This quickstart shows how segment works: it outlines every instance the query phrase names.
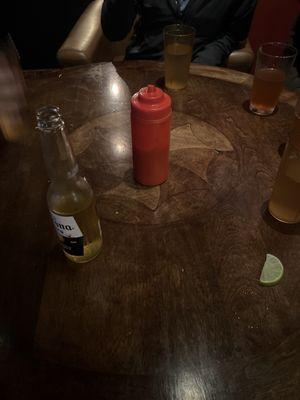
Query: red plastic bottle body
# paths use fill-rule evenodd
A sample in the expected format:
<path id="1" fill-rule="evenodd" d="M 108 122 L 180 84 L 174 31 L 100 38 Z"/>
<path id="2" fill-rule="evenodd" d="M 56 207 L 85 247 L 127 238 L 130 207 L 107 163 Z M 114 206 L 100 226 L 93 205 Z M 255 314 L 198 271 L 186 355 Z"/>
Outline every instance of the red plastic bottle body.
<path id="1" fill-rule="evenodd" d="M 134 177 L 136 181 L 144 185 L 154 186 L 163 183 L 168 177 L 169 152 L 170 136 L 171 112 L 171 98 L 161 90 L 150 84 L 147 88 L 143 88 L 136 94 L 132 97 L 131 104 L 132 149 L 133 153 L 133 163 Z"/>

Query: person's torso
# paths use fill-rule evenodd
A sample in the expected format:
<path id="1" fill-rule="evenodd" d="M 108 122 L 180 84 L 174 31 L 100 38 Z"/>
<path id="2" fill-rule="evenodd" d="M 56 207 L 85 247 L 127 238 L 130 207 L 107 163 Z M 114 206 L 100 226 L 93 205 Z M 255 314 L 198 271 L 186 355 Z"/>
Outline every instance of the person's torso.
<path id="1" fill-rule="evenodd" d="M 226 29 L 226 23 L 232 10 L 232 6 L 236 3 L 236 0 L 192 0 L 186 1 L 184 7 L 181 7 L 181 0 L 137 0 L 139 10 L 140 18 L 136 26 L 134 37 L 131 44 L 128 49 L 127 54 L 131 59 L 130 55 L 134 57 L 134 53 L 140 54 L 143 53 L 147 59 L 147 53 L 150 58 L 157 58 L 161 55 L 163 46 L 162 39 L 163 28 L 168 25 L 178 23 L 189 25 L 194 27 L 196 31 L 196 37 L 195 42 L 198 49 L 215 39 L 221 36 Z"/>
<path id="2" fill-rule="evenodd" d="M 226 28 L 226 24 L 229 15 L 236 0 L 189 0 L 182 11 L 180 6 L 181 0 L 140 0 L 138 3 L 140 4 L 141 24 L 146 34 L 160 31 L 166 25 L 178 22 L 194 26 L 196 30 L 196 36 L 209 39 L 217 37 L 219 32 L 223 32 Z"/>

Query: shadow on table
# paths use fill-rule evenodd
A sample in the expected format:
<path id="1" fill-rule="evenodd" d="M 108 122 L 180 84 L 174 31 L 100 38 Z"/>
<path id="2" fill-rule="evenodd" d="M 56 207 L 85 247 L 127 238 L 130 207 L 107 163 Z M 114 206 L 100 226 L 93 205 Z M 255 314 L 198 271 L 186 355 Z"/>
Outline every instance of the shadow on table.
<path id="1" fill-rule="evenodd" d="M 281 157 L 282 157 L 286 146 L 286 143 L 282 143 L 278 148 L 278 153 L 280 156 Z"/>
<path id="2" fill-rule="evenodd" d="M 49 254 L 48 261 L 48 265 L 47 269 L 63 277 L 68 277 L 66 276 L 79 273 L 83 273 L 87 271 L 96 264 L 97 258 L 88 262 L 84 263 L 76 263 L 72 261 L 65 256 L 61 246 L 58 242 L 53 248 Z"/>
<path id="3" fill-rule="evenodd" d="M 275 219 L 270 213 L 268 209 L 268 201 L 266 201 L 262 206 L 261 210 L 261 214 L 264 221 L 268 226 L 277 231 L 284 234 L 295 235 L 300 235 L 300 223 L 294 224 L 289 224 L 281 222 Z"/>
<path id="4" fill-rule="evenodd" d="M 6 143 L 6 141 L 3 134 L 1 130 L 0 131 L 0 148 L 2 148 Z"/>

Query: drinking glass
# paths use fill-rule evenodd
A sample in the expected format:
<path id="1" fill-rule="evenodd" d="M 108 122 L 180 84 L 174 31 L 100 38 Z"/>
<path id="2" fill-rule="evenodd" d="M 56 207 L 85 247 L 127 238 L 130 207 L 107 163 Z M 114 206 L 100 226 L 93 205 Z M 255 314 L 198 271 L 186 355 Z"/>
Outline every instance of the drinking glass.
<path id="1" fill-rule="evenodd" d="M 269 211 L 273 217 L 282 222 L 289 223 L 295 223 L 300 222 L 300 102 L 299 100 L 295 110 L 294 126 L 289 136 L 289 140 L 287 144 L 281 161 L 276 180 L 274 185 L 272 194 L 268 205 Z"/>
<path id="2" fill-rule="evenodd" d="M 283 87 L 284 82 L 295 60 L 298 51 L 292 46 L 279 42 L 270 42 L 262 45 L 259 49 L 257 55 L 257 59 L 254 79 L 250 102 L 250 110 L 254 113 L 261 116 L 266 116 L 272 114 L 278 102 L 279 97 Z"/>
<path id="3" fill-rule="evenodd" d="M 189 73 L 189 68 L 192 56 L 195 33 L 195 29 L 189 26 L 177 24 L 164 27 L 164 50 L 165 72 L 165 84 L 168 89 L 182 89 L 186 87 Z"/>

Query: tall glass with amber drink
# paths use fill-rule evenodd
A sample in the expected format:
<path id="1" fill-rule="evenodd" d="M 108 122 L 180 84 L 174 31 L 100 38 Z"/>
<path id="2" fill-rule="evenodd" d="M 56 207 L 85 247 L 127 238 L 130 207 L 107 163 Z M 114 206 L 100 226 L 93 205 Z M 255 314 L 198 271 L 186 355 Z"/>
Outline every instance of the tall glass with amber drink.
<path id="1" fill-rule="evenodd" d="M 189 73 L 189 68 L 192 57 L 195 33 L 195 29 L 193 27 L 179 24 L 175 24 L 164 27 L 164 52 L 165 74 L 165 85 L 167 88 L 176 90 L 185 88 L 187 84 Z"/>
<path id="2" fill-rule="evenodd" d="M 282 222 L 289 223 L 295 223 L 300 222 L 300 100 L 296 108 L 294 125 L 282 159 L 271 197 L 269 203 L 269 210 L 272 216 Z"/>
<path id="3" fill-rule="evenodd" d="M 298 51 L 292 46 L 279 42 L 271 42 L 262 45 L 258 50 L 254 80 L 250 100 L 250 110 L 254 113 L 261 116 L 266 116 L 273 113 L 278 102 L 284 83 L 295 60 Z"/>

